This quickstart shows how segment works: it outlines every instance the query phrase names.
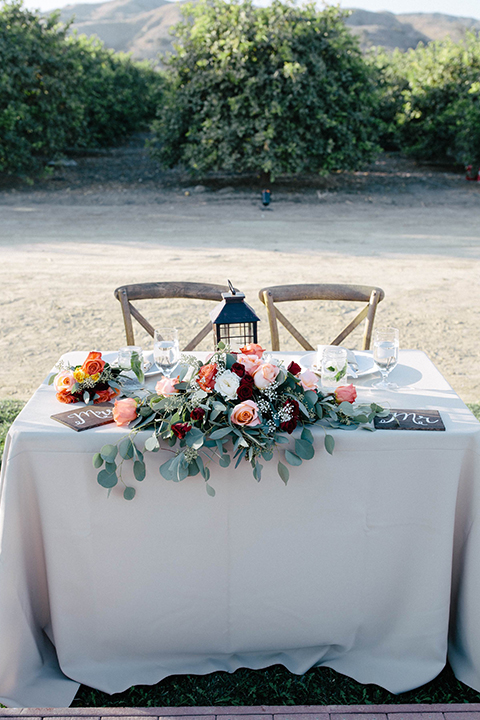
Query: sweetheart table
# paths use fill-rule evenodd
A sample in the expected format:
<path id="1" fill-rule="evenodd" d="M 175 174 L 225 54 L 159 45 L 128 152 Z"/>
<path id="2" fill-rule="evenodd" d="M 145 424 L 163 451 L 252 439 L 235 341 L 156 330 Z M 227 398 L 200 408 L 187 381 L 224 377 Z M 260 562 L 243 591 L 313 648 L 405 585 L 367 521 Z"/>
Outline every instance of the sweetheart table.
<path id="1" fill-rule="evenodd" d="M 0 489 L 0 702 L 10 707 L 67 707 L 81 683 L 113 694 L 136 684 L 152 684 L 169 675 L 264 667 L 280 663 L 299 675 L 315 665 L 325 665 L 364 683 L 376 683 L 397 694 L 424 684 L 441 672 L 447 658 L 449 623 L 451 662 L 457 677 L 480 690 L 479 555 L 480 425 L 423 352 L 401 350 L 399 364 L 391 375 L 402 390 L 387 394 L 371 388 L 370 376 L 358 382 L 359 400 L 410 409 L 439 409 L 446 432 L 332 430 L 336 444 L 333 457 L 324 452 L 322 428 L 313 427 L 316 451 L 314 460 L 292 469 L 287 487 L 278 478 L 275 460 L 265 463 L 261 482 L 254 481 L 249 464 L 242 463 L 237 470 L 213 467 L 210 482 L 217 494 L 210 498 L 199 475 L 177 483 L 164 481 L 157 469 L 167 457 L 165 451 L 147 454 L 147 475 L 132 502 L 125 501 L 118 486 L 110 493 L 97 484 L 91 456 L 105 443 L 115 443 L 126 431 L 111 424 L 79 434 L 49 418 L 69 408 L 57 402 L 53 388 L 43 383 L 14 423 L 7 438 Z M 81 363 L 87 353 L 67 355 Z"/>

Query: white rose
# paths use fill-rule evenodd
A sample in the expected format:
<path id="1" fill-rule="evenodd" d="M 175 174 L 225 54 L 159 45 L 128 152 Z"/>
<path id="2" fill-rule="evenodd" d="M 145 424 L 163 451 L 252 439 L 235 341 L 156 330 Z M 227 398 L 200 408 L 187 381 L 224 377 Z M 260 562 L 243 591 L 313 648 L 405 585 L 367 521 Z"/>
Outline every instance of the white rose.
<path id="1" fill-rule="evenodd" d="M 215 383 L 215 391 L 219 392 L 224 398 L 232 400 L 237 398 L 237 392 L 240 382 L 239 376 L 229 370 L 227 370 L 217 376 Z"/>

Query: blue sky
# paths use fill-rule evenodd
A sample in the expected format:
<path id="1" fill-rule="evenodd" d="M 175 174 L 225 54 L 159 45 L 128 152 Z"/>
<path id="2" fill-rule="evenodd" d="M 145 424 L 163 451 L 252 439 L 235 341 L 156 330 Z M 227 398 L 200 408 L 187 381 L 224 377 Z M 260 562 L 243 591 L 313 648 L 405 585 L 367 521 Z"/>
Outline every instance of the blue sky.
<path id="1" fill-rule="evenodd" d="M 340 5 L 345 8 L 354 7 L 374 11 L 380 11 L 384 10 L 396 13 L 405 13 L 422 12 L 429 13 L 438 12 L 446 14 L 480 19 L 480 0 L 355 0 L 340 0 Z M 29 8 L 39 8 L 44 11 L 53 9 L 77 2 L 99 2 L 103 0 L 25 0 L 25 5 Z"/>

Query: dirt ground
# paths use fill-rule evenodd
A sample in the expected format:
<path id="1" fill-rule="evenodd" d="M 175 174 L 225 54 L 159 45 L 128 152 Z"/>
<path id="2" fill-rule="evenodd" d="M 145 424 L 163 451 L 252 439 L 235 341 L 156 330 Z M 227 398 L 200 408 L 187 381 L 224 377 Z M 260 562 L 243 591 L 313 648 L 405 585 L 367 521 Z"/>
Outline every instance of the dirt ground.
<path id="1" fill-rule="evenodd" d="M 403 347 L 424 349 L 465 402 L 480 402 L 479 350 L 480 296 L 480 183 L 466 182 L 464 175 L 449 168 L 420 166 L 399 157 L 385 155 L 359 173 L 338 173 L 326 179 L 318 177 L 278 181 L 272 188 L 272 204 L 266 209 L 261 206 L 259 179 L 213 176 L 198 182 L 179 172 L 160 172 L 137 141 L 115 151 L 74 158 L 77 166 L 56 168 L 50 178 L 32 185 L 0 177 L 0 279 L 3 292 L 0 299 L 0 397 L 27 399 L 63 352 L 74 349 L 116 349 L 125 343 L 120 307 L 112 292 L 117 286 L 131 282 L 178 280 L 225 282 L 228 278 L 246 293 L 247 299 L 261 317 L 260 341 L 269 346 L 268 325 L 257 294 L 261 287 L 274 284 L 313 282 L 359 283 L 382 286 L 386 295 L 377 312 L 377 323 L 397 325 Z M 313 343 L 327 342 L 350 317 L 354 306 L 313 306 L 296 303 L 284 310 Z M 143 305 L 152 324 L 178 324 L 185 343 L 205 323 L 210 304 L 187 305 L 184 300 Z M 138 329 L 136 340 L 148 350 L 152 341 Z M 282 348 L 297 349 L 294 339 L 284 336 Z M 360 332 L 348 344 L 359 347 Z"/>

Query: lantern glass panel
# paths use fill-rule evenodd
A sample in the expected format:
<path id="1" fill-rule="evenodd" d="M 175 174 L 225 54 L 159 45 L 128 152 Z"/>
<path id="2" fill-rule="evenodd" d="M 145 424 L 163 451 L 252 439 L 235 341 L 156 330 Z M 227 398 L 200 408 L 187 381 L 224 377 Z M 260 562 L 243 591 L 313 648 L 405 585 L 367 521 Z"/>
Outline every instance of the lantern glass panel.
<path id="1" fill-rule="evenodd" d="M 255 323 L 239 323 L 237 324 L 221 324 L 217 325 L 217 341 L 222 341 L 229 346 L 232 351 L 237 351 L 242 347 L 247 344 L 256 342 L 256 330 Z"/>

